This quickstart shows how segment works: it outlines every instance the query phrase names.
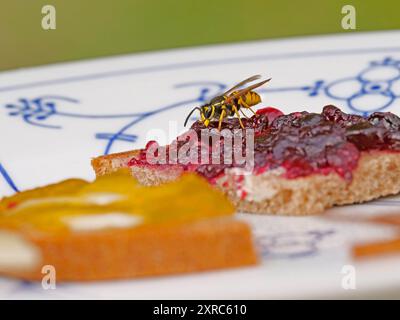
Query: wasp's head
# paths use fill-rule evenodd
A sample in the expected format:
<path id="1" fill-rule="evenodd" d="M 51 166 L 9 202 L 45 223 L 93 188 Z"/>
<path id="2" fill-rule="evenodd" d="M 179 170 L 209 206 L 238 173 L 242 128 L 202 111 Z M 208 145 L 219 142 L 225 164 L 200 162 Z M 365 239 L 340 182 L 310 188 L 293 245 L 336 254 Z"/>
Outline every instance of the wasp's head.
<path id="1" fill-rule="evenodd" d="M 205 104 L 204 106 L 198 107 L 193 108 L 188 115 L 185 121 L 184 125 L 185 127 L 190 117 L 195 110 L 199 110 L 200 114 L 201 120 L 207 128 L 207 125 L 208 127 L 210 121 L 214 115 L 214 108 L 210 105 L 212 104 Z"/>
<path id="2" fill-rule="evenodd" d="M 200 107 L 200 113 L 201 119 L 204 125 L 207 127 L 212 119 L 213 119 L 215 111 L 215 108 L 209 104 L 206 104 Z"/>

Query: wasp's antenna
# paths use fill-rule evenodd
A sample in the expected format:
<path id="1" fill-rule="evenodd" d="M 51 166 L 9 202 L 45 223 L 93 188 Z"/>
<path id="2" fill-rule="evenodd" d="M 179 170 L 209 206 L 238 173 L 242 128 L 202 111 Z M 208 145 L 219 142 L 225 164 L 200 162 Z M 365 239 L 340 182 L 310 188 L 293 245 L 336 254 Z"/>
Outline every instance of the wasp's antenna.
<path id="1" fill-rule="evenodd" d="M 190 117 L 193 113 L 195 110 L 199 110 L 201 113 L 201 109 L 198 107 L 196 107 L 192 109 L 188 115 L 184 123 L 184 127 L 186 127 L 186 125 Z"/>

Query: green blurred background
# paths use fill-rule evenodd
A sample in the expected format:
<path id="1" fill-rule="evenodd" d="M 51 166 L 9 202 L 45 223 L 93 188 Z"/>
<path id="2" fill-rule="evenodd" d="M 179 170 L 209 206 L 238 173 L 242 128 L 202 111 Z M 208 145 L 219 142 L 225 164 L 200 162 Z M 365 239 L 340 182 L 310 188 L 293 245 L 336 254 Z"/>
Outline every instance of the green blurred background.
<path id="1" fill-rule="evenodd" d="M 0 0 L 0 70 L 101 56 L 188 46 L 315 34 L 340 33 L 389 29 L 400 29 L 400 0 L 353 0 L 349 1 L 331 0 L 206 0 L 199 1 L 191 0 L 30 0 Z M 341 7 L 346 4 L 354 5 L 357 11 L 357 31 L 343 30 L 341 26 Z M 57 14 L 57 30 L 42 30 L 41 25 L 41 7 L 47 4 L 55 5 Z"/>

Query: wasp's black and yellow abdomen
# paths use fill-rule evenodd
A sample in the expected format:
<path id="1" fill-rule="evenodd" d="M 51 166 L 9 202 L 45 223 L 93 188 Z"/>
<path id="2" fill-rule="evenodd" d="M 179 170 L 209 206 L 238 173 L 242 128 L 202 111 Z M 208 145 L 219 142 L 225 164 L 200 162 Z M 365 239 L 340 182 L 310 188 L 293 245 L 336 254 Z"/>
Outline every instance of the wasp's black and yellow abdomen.
<path id="1" fill-rule="evenodd" d="M 238 100 L 238 104 L 242 107 L 247 108 L 256 105 L 261 102 L 261 98 L 260 95 L 253 91 L 249 91 L 244 95 L 239 97 Z"/>

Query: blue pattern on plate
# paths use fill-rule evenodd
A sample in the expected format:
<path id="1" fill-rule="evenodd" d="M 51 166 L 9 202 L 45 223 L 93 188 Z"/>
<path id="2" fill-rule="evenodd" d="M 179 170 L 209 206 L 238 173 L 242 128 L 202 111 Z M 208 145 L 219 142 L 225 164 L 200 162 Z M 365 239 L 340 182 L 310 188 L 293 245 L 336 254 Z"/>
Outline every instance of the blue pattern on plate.
<path id="1" fill-rule="evenodd" d="M 320 251 L 318 246 L 325 238 L 335 234 L 335 230 L 310 230 L 303 232 L 298 232 L 282 233 L 270 235 L 266 235 L 257 238 L 256 243 L 263 258 L 270 260 L 271 259 L 288 259 L 308 257 L 317 255 Z"/>
<path id="2" fill-rule="evenodd" d="M 15 183 L 1 163 L 0 164 L 0 175 L 11 188 L 13 191 L 17 192 L 19 191 Z"/>

